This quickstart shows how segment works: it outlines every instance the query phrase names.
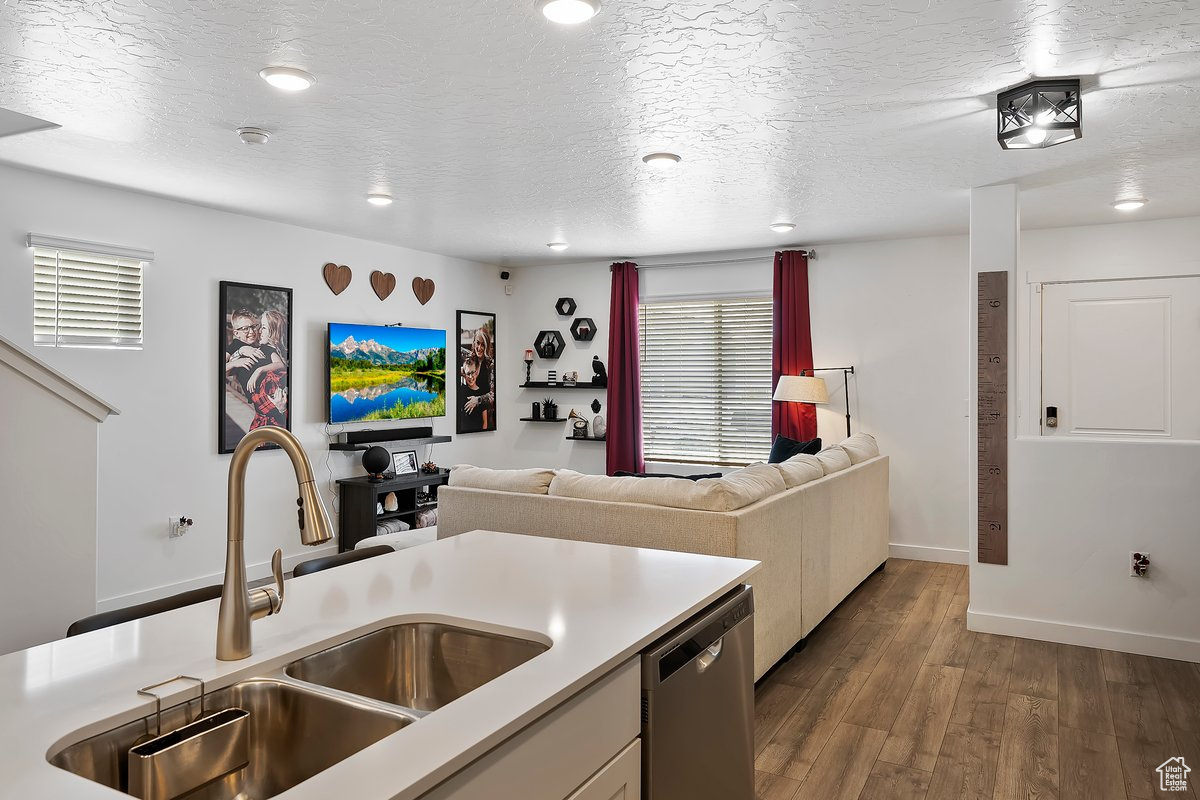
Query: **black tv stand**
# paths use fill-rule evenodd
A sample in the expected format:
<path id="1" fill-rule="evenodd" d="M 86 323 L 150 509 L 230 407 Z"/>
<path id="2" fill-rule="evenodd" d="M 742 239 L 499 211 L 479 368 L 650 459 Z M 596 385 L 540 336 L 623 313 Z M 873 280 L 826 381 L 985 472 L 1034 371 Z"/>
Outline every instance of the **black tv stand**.
<path id="1" fill-rule="evenodd" d="M 366 476 L 336 480 L 339 487 L 339 552 L 351 551 L 359 541 L 375 537 L 377 522 L 384 520 L 398 518 L 412 524 L 418 511 L 436 507 L 437 488 L 448 481 L 449 470 L 440 470 L 435 473 L 417 473 L 385 478 L 381 481 L 373 482 Z M 383 496 L 394 491 L 398 502 L 398 511 L 378 513 L 378 508 Z M 417 505 L 417 492 L 427 486 L 433 497 L 430 502 Z"/>

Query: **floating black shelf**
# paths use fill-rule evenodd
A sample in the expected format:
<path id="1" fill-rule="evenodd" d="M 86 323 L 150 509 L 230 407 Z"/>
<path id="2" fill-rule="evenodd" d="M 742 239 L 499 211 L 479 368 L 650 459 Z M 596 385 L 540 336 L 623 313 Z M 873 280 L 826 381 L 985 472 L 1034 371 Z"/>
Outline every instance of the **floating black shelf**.
<path id="1" fill-rule="evenodd" d="M 534 343 L 534 349 L 541 358 L 551 360 L 559 358 L 565 349 L 565 341 L 558 330 L 543 330 L 538 333 Z"/>
<path id="2" fill-rule="evenodd" d="M 566 436 L 568 437 L 564 437 L 569 441 L 585 441 L 602 442 L 606 441 L 606 437 L 598 438 L 590 436 L 584 437 Z"/>
<path id="3" fill-rule="evenodd" d="M 415 446 L 436 444 L 450 442 L 453 438 L 449 436 L 433 436 L 418 438 L 400 438 L 376 442 L 355 444 L 334 442 L 330 443 L 330 449 L 336 451 L 364 451 L 373 446 L 382 446 L 411 445 Z"/>
<path id="4" fill-rule="evenodd" d="M 570 327 L 573 338 L 577 341 L 590 341 L 596 336 L 596 326 L 593 320 L 588 317 L 581 317 L 574 320 Z"/>
<path id="5" fill-rule="evenodd" d="M 529 389 L 572 389 L 607 390 L 607 386 L 595 386 L 590 383 L 580 382 L 574 385 L 567 385 L 560 382 L 552 384 L 542 381 L 532 381 L 526 383 L 520 384 L 518 388 Z"/>
<path id="6" fill-rule="evenodd" d="M 565 422 L 567 417 L 550 419 L 528 417 L 530 418 L 520 418 L 520 421 L 531 422 L 543 422 L 556 423 Z"/>

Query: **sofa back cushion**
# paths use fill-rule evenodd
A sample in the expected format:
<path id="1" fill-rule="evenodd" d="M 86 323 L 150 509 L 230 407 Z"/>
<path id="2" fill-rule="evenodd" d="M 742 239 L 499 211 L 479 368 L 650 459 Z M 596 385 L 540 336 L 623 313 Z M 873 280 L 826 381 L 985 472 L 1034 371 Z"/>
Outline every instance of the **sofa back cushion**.
<path id="1" fill-rule="evenodd" d="M 839 445 L 848 455 L 852 464 L 858 464 L 878 456 L 879 449 L 875 439 L 872 435 L 860 432 L 849 437 L 843 441 Z"/>
<path id="2" fill-rule="evenodd" d="M 648 480 L 631 477 L 613 477 L 583 474 L 569 470 L 559 470 L 549 486 L 549 495 L 601 501 L 636 503 L 677 508 L 719 512 L 731 511 L 751 504 L 785 489 L 785 484 L 778 470 L 772 465 L 756 464 L 721 477 L 694 481 L 675 478 Z"/>
<path id="3" fill-rule="evenodd" d="M 462 464 L 453 466 L 449 476 L 449 486 L 533 494 L 546 494 L 555 475 L 554 470 L 541 468 L 498 470 Z"/>
<path id="4" fill-rule="evenodd" d="M 814 455 L 800 454 L 774 465 L 780 473 L 787 488 L 791 489 L 821 478 L 825 475 L 823 463 Z"/>
<path id="5" fill-rule="evenodd" d="M 825 475 L 829 475 L 842 470 L 847 469 L 852 465 L 851 459 L 845 450 L 839 445 L 833 445 L 818 453 L 815 457 L 822 465 Z"/>

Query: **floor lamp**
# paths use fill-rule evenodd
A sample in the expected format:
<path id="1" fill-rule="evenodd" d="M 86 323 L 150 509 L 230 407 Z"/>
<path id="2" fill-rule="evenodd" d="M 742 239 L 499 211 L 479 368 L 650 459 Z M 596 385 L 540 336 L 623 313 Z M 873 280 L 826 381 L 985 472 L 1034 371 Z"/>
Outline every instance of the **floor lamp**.
<path id="1" fill-rule="evenodd" d="M 855 367 L 820 368 L 801 370 L 800 376 L 781 376 L 772 399 L 776 401 L 821 404 L 829 403 L 826 383 L 823 378 L 808 375 L 804 373 L 819 371 L 843 371 L 844 387 L 847 406 L 845 415 L 847 436 L 851 436 L 851 420 L 848 387 L 848 376 L 855 373 Z"/>

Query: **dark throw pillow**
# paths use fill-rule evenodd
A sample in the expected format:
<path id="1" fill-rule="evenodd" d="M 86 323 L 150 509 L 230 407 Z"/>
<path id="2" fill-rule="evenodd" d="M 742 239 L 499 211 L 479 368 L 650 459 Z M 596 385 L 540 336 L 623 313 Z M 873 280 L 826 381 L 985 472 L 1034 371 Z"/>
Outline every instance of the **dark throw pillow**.
<path id="1" fill-rule="evenodd" d="M 626 471 L 616 471 L 613 476 L 618 477 L 657 478 L 679 478 L 696 481 L 701 479 L 712 478 L 719 478 L 724 475 L 719 472 L 712 473 L 683 475 L 659 473 L 637 473 Z"/>
<path id="2" fill-rule="evenodd" d="M 822 443 L 820 437 L 809 441 L 798 441 L 778 434 L 771 449 L 767 464 L 774 464 L 781 463 L 799 454 L 807 454 L 814 455 L 821 451 Z"/>

